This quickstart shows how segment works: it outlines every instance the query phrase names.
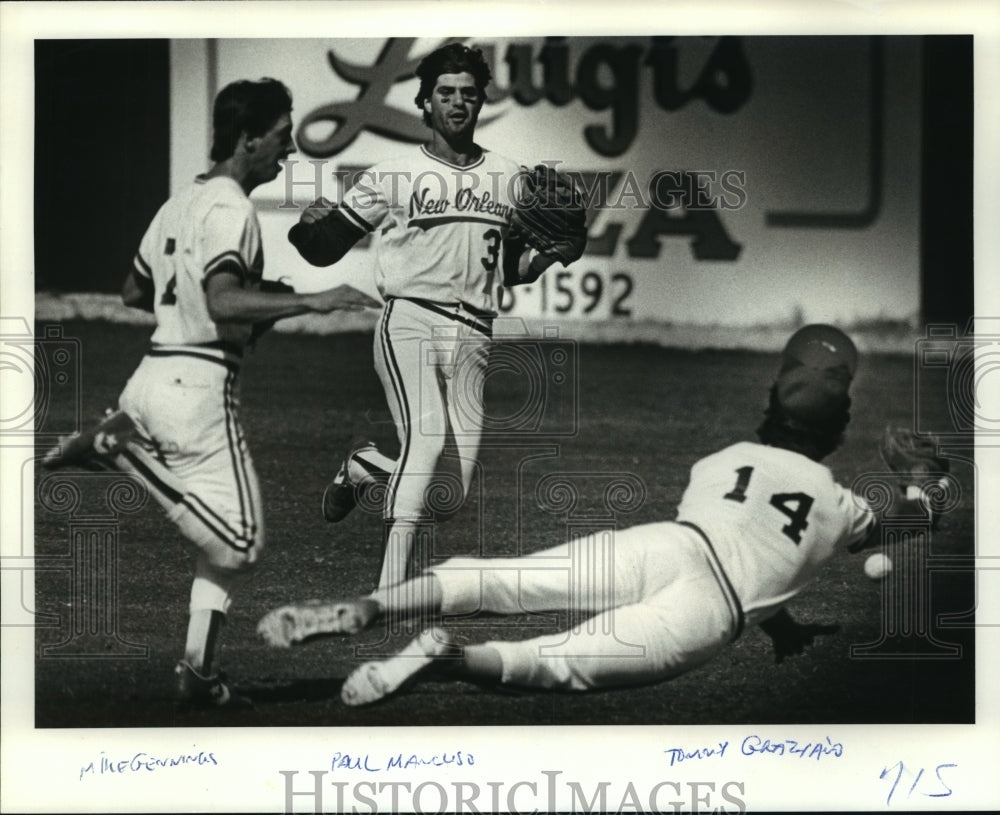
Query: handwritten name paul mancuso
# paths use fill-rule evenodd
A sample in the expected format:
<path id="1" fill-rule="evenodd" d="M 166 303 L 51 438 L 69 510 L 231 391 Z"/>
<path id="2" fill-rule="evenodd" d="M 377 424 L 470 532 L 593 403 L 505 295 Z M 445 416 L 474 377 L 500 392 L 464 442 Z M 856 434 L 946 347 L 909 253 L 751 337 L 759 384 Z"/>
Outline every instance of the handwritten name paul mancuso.
<path id="1" fill-rule="evenodd" d="M 82 766 L 80 771 L 79 780 L 83 780 L 85 776 L 93 776 L 109 774 L 150 773 L 182 766 L 218 766 L 218 761 L 212 752 L 201 751 L 168 756 L 157 756 L 143 752 L 138 752 L 127 758 L 115 760 L 105 755 L 102 750 L 99 759 Z"/>
<path id="2" fill-rule="evenodd" d="M 370 772 L 379 772 L 385 770 L 419 768 L 419 767 L 470 766 L 475 765 L 475 757 L 471 753 L 459 751 L 451 753 L 444 752 L 430 755 L 423 755 L 399 753 L 388 757 L 384 760 L 374 759 L 367 754 L 352 754 L 338 751 L 331 757 L 330 770 L 364 770 Z"/>

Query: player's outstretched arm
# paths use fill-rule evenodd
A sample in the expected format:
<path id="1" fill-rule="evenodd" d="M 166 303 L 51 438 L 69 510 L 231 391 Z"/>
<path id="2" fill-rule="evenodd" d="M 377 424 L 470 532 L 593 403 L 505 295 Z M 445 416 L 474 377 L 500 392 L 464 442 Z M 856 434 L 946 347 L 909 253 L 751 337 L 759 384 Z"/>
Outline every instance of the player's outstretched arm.
<path id="1" fill-rule="evenodd" d="M 335 287 L 313 294 L 305 295 L 310 311 L 321 313 L 326 313 L 336 310 L 345 310 L 354 311 L 369 308 L 381 308 L 382 302 L 347 284 L 342 284 Z"/>
<path id="2" fill-rule="evenodd" d="M 253 322 L 272 321 L 311 312 L 326 313 L 336 310 L 356 310 L 381 307 L 381 303 L 368 295 L 348 285 L 342 285 L 319 292 L 304 294 L 292 292 L 266 292 L 244 286 L 239 276 L 234 273 L 221 272 L 211 275 L 206 284 L 206 293 L 209 315 L 215 322 Z"/>

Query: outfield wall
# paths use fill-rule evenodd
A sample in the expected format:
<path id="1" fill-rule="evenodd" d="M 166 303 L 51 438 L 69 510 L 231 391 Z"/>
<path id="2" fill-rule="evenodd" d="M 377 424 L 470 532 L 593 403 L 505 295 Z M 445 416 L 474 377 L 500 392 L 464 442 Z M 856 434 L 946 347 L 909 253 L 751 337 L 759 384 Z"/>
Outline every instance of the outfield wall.
<path id="1" fill-rule="evenodd" d="M 517 289 L 503 307 L 512 316 L 593 327 L 595 333 L 623 337 L 647 324 L 744 327 L 826 321 L 848 324 L 872 320 L 917 322 L 920 308 L 919 268 L 921 49 L 919 37 L 820 37 L 584 38 L 475 39 L 491 60 L 496 82 L 478 130 L 478 141 L 526 164 L 552 160 L 583 178 L 595 201 L 587 254 L 568 271 L 555 267 L 534 286 Z M 396 39 L 336 40 L 172 40 L 171 184 L 174 188 L 205 168 L 209 134 L 209 101 L 219 88 L 238 77 L 279 76 L 293 91 L 299 150 L 285 174 L 253 194 L 261 210 L 267 277 L 288 277 L 298 288 L 308 291 L 346 280 L 371 291 L 372 250 L 359 245 L 338 265 L 322 271 L 304 264 L 284 237 L 303 206 L 319 193 L 337 199 L 349 173 L 406 150 L 427 135 L 412 101 L 418 85 L 412 74 L 417 60 L 441 41 Z"/>
<path id="2" fill-rule="evenodd" d="M 683 323 L 675 324 L 652 320 L 606 321 L 579 319 L 553 320 L 541 317 L 520 317 L 509 314 L 498 317 L 494 325 L 494 336 L 559 337 L 585 343 L 602 344 L 639 343 L 689 349 L 735 349 L 768 352 L 780 351 L 797 324 L 781 323 L 748 327 Z M 125 307 L 116 295 L 93 293 L 75 293 L 61 294 L 41 293 L 36 298 L 36 320 L 43 323 L 89 320 L 148 326 L 151 332 L 155 322 L 151 314 Z M 379 312 L 346 312 L 323 315 L 304 315 L 279 321 L 273 330 L 277 332 L 325 335 L 348 332 L 372 332 Z M 921 336 L 915 330 L 903 324 L 885 323 L 847 328 L 862 353 L 911 354 Z"/>

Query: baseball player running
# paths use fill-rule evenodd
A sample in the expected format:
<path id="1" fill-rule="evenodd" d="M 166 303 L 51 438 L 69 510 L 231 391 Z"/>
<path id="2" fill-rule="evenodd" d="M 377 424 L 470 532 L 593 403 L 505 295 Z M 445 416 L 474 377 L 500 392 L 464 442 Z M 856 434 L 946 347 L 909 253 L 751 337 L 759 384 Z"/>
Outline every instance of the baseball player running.
<path id="1" fill-rule="evenodd" d="M 367 170 L 337 205 L 321 198 L 307 208 L 288 236 L 304 258 L 314 265 L 334 264 L 365 235 L 376 235 L 376 282 L 385 304 L 375 332 L 374 361 L 397 431 L 401 451 L 394 461 L 368 441 L 351 450 L 323 498 L 324 515 L 330 522 L 340 522 L 355 505 L 357 492 L 380 482 L 387 485 L 383 511 L 389 533 L 378 585 L 386 589 L 404 580 L 417 537 L 423 556 L 429 524 L 459 506 L 429 507 L 428 488 L 449 473 L 460 504 L 468 493 L 481 439 L 483 383 L 502 286 L 535 280 L 555 260 L 510 237 L 509 226 L 522 170 L 517 163 L 479 146 L 473 139 L 491 73 L 480 51 L 456 43 L 441 47 L 424 58 L 416 70 L 421 83 L 415 101 L 430 131 L 429 141 L 412 154 L 380 163 Z"/>
<path id="2" fill-rule="evenodd" d="M 342 602 L 314 602 L 275 609 L 262 619 L 257 630 L 272 645 L 287 646 L 319 633 L 356 633 L 388 615 L 520 614 L 539 611 L 581 611 L 590 617 L 569 631 L 518 642 L 494 641 L 459 647 L 444 628 L 430 626 L 395 657 L 362 665 L 343 683 L 342 698 L 347 705 L 364 705 L 384 698 L 433 663 L 454 666 L 459 674 L 525 687 L 576 691 L 660 682 L 703 664 L 738 637 L 746 626 L 758 624 L 772 637 L 778 659 L 803 650 L 824 627 L 797 625 L 782 607 L 816 575 L 821 564 L 842 545 L 855 552 L 878 541 L 877 518 L 862 500 L 837 483 L 821 460 L 839 447 L 849 418 L 849 386 L 858 358 L 849 338 L 833 327 L 816 325 L 801 329 L 788 343 L 756 443 L 739 442 L 695 463 L 674 521 L 644 525 L 613 533 L 610 556 L 600 556 L 601 535 L 583 538 L 517 559 L 451 558 L 394 591 L 377 590 L 368 597 Z"/>
<path id="3" fill-rule="evenodd" d="M 49 469 L 71 465 L 116 468 L 137 475 L 197 552 L 186 644 L 175 670 L 177 699 L 188 704 L 214 706 L 245 706 L 248 701 L 233 692 L 214 667 L 217 639 L 238 580 L 259 560 L 266 538 L 258 481 L 238 417 L 238 378 L 243 351 L 250 340 L 278 319 L 304 313 L 379 306 L 378 302 L 347 285 L 312 294 L 261 291 L 263 260 L 258 217 L 248 196 L 255 187 L 276 178 L 292 151 L 291 95 L 280 81 L 267 79 L 231 83 L 216 96 L 213 113 L 212 168 L 167 201 L 155 216 L 141 242 L 122 292 L 124 303 L 155 313 L 156 323 L 152 345 L 120 396 L 119 407 L 95 428 L 63 440 L 42 461 Z"/>

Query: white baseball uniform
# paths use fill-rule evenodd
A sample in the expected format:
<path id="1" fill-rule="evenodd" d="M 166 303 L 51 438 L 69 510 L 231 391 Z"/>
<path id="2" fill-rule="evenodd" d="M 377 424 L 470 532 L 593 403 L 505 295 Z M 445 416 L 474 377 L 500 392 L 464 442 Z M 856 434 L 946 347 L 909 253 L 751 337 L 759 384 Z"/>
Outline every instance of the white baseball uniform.
<path id="1" fill-rule="evenodd" d="M 482 392 L 494 318 L 498 311 L 503 283 L 504 245 L 522 169 L 514 162 L 487 150 L 471 166 L 455 166 L 421 148 L 409 156 L 385 161 L 362 173 L 339 205 L 338 216 L 359 234 L 375 233 L 376 284 L 386 302 L 375 333 L 375 362 L 398 433 L 401 451 L 389 483 L 384 512 L 386 520 L 416 520 L 429 517 L 427 487 L 450 472 L 442 457 L 447 440 L 453 442 L 460 460 L 449 469 L 461 483 L 446 486 L 451 511 L 467 494 L 478 454 L 483 424 Z"/>
<path id="2" fill-rule="evenodd" d="M 227 177 L 200 178 L 164 203 L 144 235 L 134 261 L 135 273 L 153 282 L 156 325 L 150 349 L 120 395 L 119 406 L 132 417 L 145 439 L 146 444 L 129 444 L 123 456 L 127 467 L 145 479 L 169 516 L 205 554 L 211 564 L 224 570 L 237 570 L 256 561 L 264 545 L 264 526 L 258 481 L 239 420 L 238 377 L 242 355 L 253 326 L 246 323 L 214 322 L 209 315 L 205 291 L 207 280 L 218 272 L 239 273 L 247 283 L 259 282 L 263 267 L 260 230 L 255 209 L 238 183 Z"/>
<path id="3" fill-rule="evenodd" d="M 441 582 L 443 614 L 469 614 L 481 610 L 505 615 L 547 610 L 594 614 L 568 631 L 517 642 L 489 642 L 503 657 L 503 681 L 525 686 L 579 690 L 659 681 L 675 676 L 709 660 L 749 624 L 763 622 L 806 585 L 837 547 L 860 541 L 869 533 L 876 516 L 858 499 L 835 482 L 829 468 L 795 452 L 744 441 L 696 462 L 675 520 L 584 537 L 519 559 L 453 558 L 431 569 Z"/>

